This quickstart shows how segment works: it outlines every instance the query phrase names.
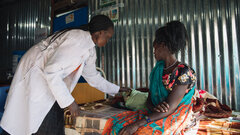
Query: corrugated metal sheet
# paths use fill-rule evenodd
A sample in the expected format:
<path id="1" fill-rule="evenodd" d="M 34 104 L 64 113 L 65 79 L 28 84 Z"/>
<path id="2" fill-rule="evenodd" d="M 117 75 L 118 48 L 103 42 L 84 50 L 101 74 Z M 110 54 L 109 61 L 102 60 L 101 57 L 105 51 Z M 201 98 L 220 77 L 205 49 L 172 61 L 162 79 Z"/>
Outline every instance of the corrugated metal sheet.
<path id="1" fill-rule="evenodd" d="M 49 34 L 50 30 L 50 19 L 51 21 L 50 9 L 51 1 L 49 0 L 18 0 L 15 4 L 9 5 L 6 7 L 0 8 L 1 17 L 0 22 L 0 34 L 1 32 L 0 40 L 0 59 L 1 63 L 0 65 L 0 69 L 6 70 L 7 69 L 11 69 L 12 65 L 12 52 L 16 50 L 26 50 L 30 48 L 34 43 L 35 34 L 35 30 L 38 28 L 47 28 Z"/>
<path id="2" fill-rule="evenodd" d="M 231 106 L 233 109 L 240 110 L 240 88 L 239 67 L 240 49 L 238 45 L 240 41 L 240 0 L 118 0 L 119 3 L 123 3 L 125 7 L 119 7 L 119 20 L 115 24 L 115 33 L 113 37 L 106 47 L 97 50 L 98 58 L 97 64 L 105 70 L 108 80 L 113 82 L 121 86 L 134 87 L 132 88 L 143 87 L 148 87 L 149 83 L 149 75 L 154 65 L 155 61 L 153 55 L 153 50 L 152 43 L 154 39 L 155 30 L 166 23 L 172 20 L 179 20 L 184 23 L 189 33 L 189 45 L 185 52 L 180 52 L 177 57 L 180 60 L 190 65 L 196 70 L 198 79 L 197 86 L 198 89 L 204 89 L 215 95 L 221 102 Z M 90 16 L 98 13 L 99 9 L 100 9 L 98 0 L 89 0 L 89 12 Z"/>

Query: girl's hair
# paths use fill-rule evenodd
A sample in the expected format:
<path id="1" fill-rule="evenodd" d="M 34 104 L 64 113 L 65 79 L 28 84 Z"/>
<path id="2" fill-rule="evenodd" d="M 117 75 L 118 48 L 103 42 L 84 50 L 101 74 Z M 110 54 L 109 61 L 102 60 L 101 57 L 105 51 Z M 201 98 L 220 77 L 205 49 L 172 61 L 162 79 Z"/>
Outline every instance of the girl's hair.
<path id="1" fill-rule="evenodd" d="M 155 42 L 158 44 L 163 43 L 161 42 L 165 43 L 165 46 L 167 46 L 171 53 L 174 54 L 179 52 L 177 51 L 183 50 L 185 49 L 188 39 L 188 37 L 186 29 L 183 23 L 182 23 L 178 21 L 171 21 L 164 26 L 158 29 L 155 34 Z"/>
<path id="2" fill-rule="evenodd" d="M 50 43 L 54 42 L 56 39 L 64 33 L 70 30 L 76 29 L 80 29 L 85 31 L 89 31 L 92 34 L 98 31 L 104 30 L 108 30 L 111 26 L 111 28 L 114 28 L 114 25 L 110 18 L 104 15 L 97 15 L 93 17 L 88 24 L 83 25 L 79 27 L 72 28 L 68 28 L 57 32 L 55 33 L 54 34 L 50 40 Z"/>

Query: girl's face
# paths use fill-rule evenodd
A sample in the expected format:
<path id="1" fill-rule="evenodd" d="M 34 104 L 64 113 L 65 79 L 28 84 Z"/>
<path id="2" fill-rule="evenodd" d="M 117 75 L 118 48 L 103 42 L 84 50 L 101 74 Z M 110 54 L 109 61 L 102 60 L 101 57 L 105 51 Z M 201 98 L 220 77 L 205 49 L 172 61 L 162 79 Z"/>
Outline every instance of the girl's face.
<path id="1" fill-rule="evenodd" d="M 164 58 L 169 54 L 167 53 L 168 51 L 167 47 L 164 46 L 164 43 L 158 44 L 158 42 L 157 44 L 155 40 L 153 43 L 154 50 L 154 54 L 155 58 L 157 61 L 164 60 Z"/>
<path id="2" fill-rule="evenodd" d="M 109 28 L 108 30 L 102 30 L 96 33 L 96 38 L 95 43 L 98 47 L 102 47 L 106 45 L 110 38 L 113 36 L 114 32 L 113 28 Z"/>

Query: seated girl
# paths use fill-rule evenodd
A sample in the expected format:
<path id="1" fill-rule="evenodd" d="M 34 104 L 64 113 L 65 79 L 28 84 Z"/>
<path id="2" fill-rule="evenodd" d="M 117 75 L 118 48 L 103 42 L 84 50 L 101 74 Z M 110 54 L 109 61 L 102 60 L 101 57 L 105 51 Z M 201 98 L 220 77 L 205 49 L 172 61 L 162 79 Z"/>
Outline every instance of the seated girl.
<path id="1" fill-rule="evenodd" d="M 192 101 L 192 97 L 194 94 L 194 86 L 196 81 L 196 77 L 195 72 L 191 67 L 178 61 L 175 56 L 180 50 L 184 50 L 188 40 L 187 33 L 185 27 L 181 22 L 177 21 L 173 21 L 168 23 L 164 26 L 158 29 L 155 34 L 155 39 L 153 43 L 154 50 L 154 54 L 157 62 L 150 75 L 150 88 L 148 96 L 147 103 L 148 110 L 128 111 L 119 114 L 109 119 L 105 126 L 103 133 L 107 135 L 111 134 L 126 135 L 133 135 L 166 134 L 179 134 L 183 131 L 187 124 L 190 119 L 193 104 Z"/>

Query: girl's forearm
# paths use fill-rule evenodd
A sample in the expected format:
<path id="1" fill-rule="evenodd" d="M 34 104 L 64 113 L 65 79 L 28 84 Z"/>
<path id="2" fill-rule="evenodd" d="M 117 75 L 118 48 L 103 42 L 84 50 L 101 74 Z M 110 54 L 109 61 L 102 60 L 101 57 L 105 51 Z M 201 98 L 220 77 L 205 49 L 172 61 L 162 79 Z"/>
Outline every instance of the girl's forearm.
<path id="1" fill-rule="evenodd" d="M 162 113 L 164 112 L 154 112 L 147 116 L 150 120 L 152 123 L 152 121 L 156 121 L 164 118 L 172 114 L 176 108 L 173 110 L 174 109 L 170 109 L 169 111 Z M 140 120 L 138 120 L 134 123 L 136 124 L 140 127 L 143 126 L 148 123 L 146 119 L 144 118 Z"/>

